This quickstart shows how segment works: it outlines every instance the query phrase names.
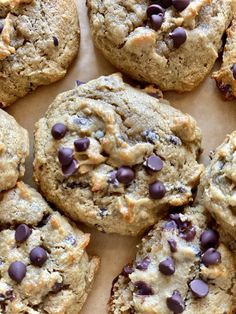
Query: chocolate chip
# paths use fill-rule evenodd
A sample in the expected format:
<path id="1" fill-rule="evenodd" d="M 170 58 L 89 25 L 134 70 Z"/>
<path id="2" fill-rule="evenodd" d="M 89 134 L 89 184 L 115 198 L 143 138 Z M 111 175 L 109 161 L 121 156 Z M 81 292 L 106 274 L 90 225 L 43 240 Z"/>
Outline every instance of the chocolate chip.
<path id="1" fill-rule="evenodd" d="M 63 287 L 63 283 L 56 282 L 53 286 L 52 289 L 52 293 L 59 293 L 57 292 L 61 291 L 62 287 Z"/>
<path id="2" fill-rule="evenodd" d="M 62 171 L 65 177 L 69 177 L 73 175 L 77 169 L 78 168 L 78 164 L 76 160 L 73 159 L 71 163 L 72 164 L 70 164 L 67 166 L 62 166 Z"/>
<path id="3" fill-rule="evenodd" d="M 119 168 L 117 172 L 116 177 L 118 181 L 127 185 L 131 183 L 133 180 L 135 176 L 134 172 L 130 167 L 126 166 L 123 166 Z"/>
<path id="4" fill-rule="evenodd" d="M 108 182 L 110 184 L 115 185 L 113 186 L 117 187 L 119 186 L 119 182 L 116 177 L 117 173 L 117 171 L 111 171 L 108 175 L 107 183 Z"/>
<path id="5" fill-rule="evenodd" d="M 168 243 L 170 247 L 171 252 L 173 253 L 177 252 L 177 244 L 175 240 L 171 239 L 167 241 L 169 242 Z"/>
<path id="6" fill-rule="evenodd" d="M 104 218 L 105 217 L 108 215 L 108 211 L 107 208 L 101 208 L 100 207 L 99 212 L 100 217 Z"/>
<path id="7" fill-rule="evenodd" d="M 0 25 L 0 35 L 2 33 L 4 26 L 1 22 Z"/>
<path id="8" fill-rule="evenodd" d="M 58 123 L 54 125 L 51 130 L 51 133 L 54 139 L 58 140 L 63 138 L 65 135 L 67 131 L 67 127 L 63 124 L 62 123 Z"/>
<path id="9" fill-rule="evenodd" d="M 159 181 L 158 181 L 156 182 L 155 182 L 149 185 L 149 195 L 151 199 L 162 199 L 165 195 L 166 191 L 165 187 L 163 183 Z"/>
<path id="10" fill-rule="evenodd" d="M 83 139 L 78 139 L 74 141 L 75 150 L 78 152 L 82 152 L 87 150 L 90 144 L 90 142 L 89 138 L 81 138 Z"/>
<path id="11" fill-rule="evenodd" d="M 216 251 L 214 248 L 209 248 L 203 255 L 202 257 L 202 261 L 205 266 L 208 267 L 208 266 L 217 264 L 221 262 L 221 256 L 220 252 Z"/>
<path id="12" fill-rule="evenodd" d="M 18 226 L 15 232 L 15 240 L 18 242 L 22 242 L 26 241 L 29 237 L 31 235 L 32 231 L 26 224 L 22 224 Z"/>
<path id="13" fill-rule="evenodd" d="M 165 8 L 167 8 L 171 6 L 172 4 L 172 0 L 161 0 L 160 3 L 161 1 L 161 6 Z"/>
<path id="14" fill-rule="evenodd" d="M 190 0 L 172 0 L 172 5 L 179 11 L 181 11 L 185 9 L 190 4 Z"/>
<path id="15" fill-rule="evenodd" d="M 209 290 L 208 285 L 203 281 L 199 279 L 195 279 L 191 281 L 189 285 L 190 288 L 195 297 L 199 298 L 203 298 L 204 297 L 208 294 Z"/>
<path id="16" fill-rule="evenodd" d="M 147 130 L 143 132 L 143 134 L 147 140 L 149 142 L 153 144 L 155 144 L 156 140 L 157 142 L 157 138 L 158 138 L 156 133 L 150 130 Z"/>
<path id="17" fill-rule="evenodd" d="M 18 283 L 21 283 L 26 274 L 26 265 L 19 261 L 14 261 L 16 262 L 11 263 L 8 269 L 8 273 L 10 278 Z"/>
<path id="18" fill-rule="evenodd" d="M 53 36 L 53 42 L 55 47 L 58 47 L 59 43 L 59 41 L 57 37 L 55 36 Z"/>
<path id="19" fill-rule="evenodd" d="M 175 270 L 175 267 L 173 259 L 170 257 L 167 258 L 159 263 L 159 271 L 163 274 L 169 276 L 173 274 L 174 274 Z"/>
<path id="20" fill-rule="evenodd" d="M 79 86 L 85 84 L 85 82 L 78 80 L 76 80 L 76 85 Z"/>
<path id="21" fill-rule="evenodd" d="M 234 79 L 236 79 L 236 64 L 234 64 L 231 69 L 232 69 L 232 71 Z"/>
<path id="22" fill-rule="evenodd" d="M 156 31 L 160 29 L 163 22 L 164 16 L 163 14 L 154 14 L 156 15 L 152 15 L 150 18 L 151 27 L 155 30 L 156 30 Z"/>
<path id="23" fill-rule="evenodd" d="M 170 135 L 169 140 L 172 144 L 177 145 L 175 146 L 180 145 L 178 146 L 182 145 L 182 142 L 180 138 L 176 136 L 172 135 Z"/>
<path id="24" fill-rule="evenodd" d="M 136 262 L 136 268 L 139 270 L 143 270 L 141 271 L 147 270 L 149 265 L 151 261 L 149 257 L 148 256 L 146 257 L 142 260 Z"/>
<path id="25" fill-rule="evenodd" d="M 200 237 L 200 241 L 201 247 L 203 250 L 207 250 L 209 248 L 217 248 L 219 244 L 219 235 L 217 231 L 209 229 L 203 232 Z"/>
<path id="26" fill-rule="evenodd" d="M 152 171 L 157 172 L 161 170 L 162 170 L 163 166 L 163 162 L 161 158 L 158 156 L 153 155 L 149 157 L 148 158 L 145 162 L 144 164 L 147 168 L 147 169 Z"/>
<path id="27" fill-rule="evenodd" d="M 177 291 L 174 291 L 171 297 L 167 298 L 166 303 L 167 303 L 167 307 L 176 314 L 180 314 L 181 313 L 185 310 L 185 306 L 184 301 L 179 291 L 175 290 Z"/>
<path id="28" fill-rule="evenodd" d="M 132 264 L 128 264 L 126 265 L 125 265 L 123 269 L 122 274 L 127 277 L 131 274 L 132 274 L 134 270 L 133 271 L 133 267 Z"/>
<path id="29" fill-rule="evenodd" d="M 139 282 L 135 282 L 134 285 L 135 289 L 135 293 L 138 295 L 146 296 L 153 295 L 153 291 L 151 287 L 146 284 L 146 283 L 142 281 L 137 281 Z"/>
<path id="30" fill-rule="evenodd" d="M 41 267 L 45 263 L 48 258 L 47 253 L 42 247 L 37 247 L 33 249 L 32 249 L 30 253 L 30 258 L 31 262 L 34 266 L 38 266 Z"/>
<path id="31" fill-rule="evenodd" d="M 173 32 L 169 34 L 173 41 L 174 46 L 175 48 L 179 48 L 180 46 L 184 44 L 187 38 L 187 34 L 184 28 L 180 27 L 177 27 Z"/>
<path id="32" fill-rule="evenodd" d="M 67 166 L 72 163 L 73 157 L 73 150 L 71 148 L 65 147 L 61 147 L 59 150 L 58 154 L 58 158 L 61 165 L 63 166 Z"/>
<path id="33" fill-rule="evenodd" d="M 165 11 L 163 7 L 157 4 L 151 4 L 147 9 L 147 15 L 149 19 L 152 15 L 157 15 L 161 13 L 163 16 L 165 12 Z"/>
<path id="34" fill-rule="evenodd" d="M 172 214 L 171 213 L 170 218 L 176 222 L 179 230 L 179 234 L 181 238 L 185 239 L 187 241 L 192 241 L 195 237 L 196 233 L 196 229 L 195 226 L 193 226 L 191 221 L 185 220 L 186 221 L 181 221 L 180 216 L 179 214 Z"/>

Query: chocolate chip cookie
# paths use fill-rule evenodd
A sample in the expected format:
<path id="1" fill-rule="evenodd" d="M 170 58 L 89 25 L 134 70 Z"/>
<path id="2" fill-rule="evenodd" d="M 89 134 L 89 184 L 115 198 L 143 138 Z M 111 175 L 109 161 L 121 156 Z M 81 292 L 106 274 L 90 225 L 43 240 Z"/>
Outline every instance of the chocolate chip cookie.
<path id="1" fill-rule="evenodd" d="M 56 81 L 64 77 L 70 64 L 76 55 L 79 47 L 79 25 L 76 7 L 74 0 L 69 1 L 65 0 L 52 1 L 48 0 L 5 0 L 0 2 L 0 106 L 6 107 L 21 97 L 32 91 L 41 85 L 46 85 Z"/>
<path id="2" fill-rule="evenodd" d="M 45 197 L 74 220 L 95 226 L 101 231 L 135 235 L 141 233 L 156 222 L 170 206 L 179 206 L 189 203 L 192 199 L 192 190 L 198 183 L 203 166 L 197 163 L 196 159 L 201 149 L 201 133 L 192 117 L 179 111 L 168 105 L 166 101 L 157 99 L 143 92 L 124 83 L 119 73 L 109 76 L 105 76 L 81 85 L 73 90 L 59 95 L 49 108 L 45 116 L 36 124 L 35 144 L 34 177 Z"/>
<path id="3" fill-rule="evenodd" d="M 17 180 L 23 176 L 25 171 L 25 165 L 24 167 L 25 160 L 29 153 L 29 140 L 27 131 L 20 126 L 13 117 L 4 111 L 0 109 L 0 175 L 0 192 L 11 188 L 15 186 Z"/>
<path id="4" fill-rule="evenodd" d="M 106 58 L 120 70 L 138 80 L 157 84 L 161 90 L 190 91 L 200 83 L 212 68 L 218 56 L 218 52 L 222 44 L 221 37 L 228 26 L 232 17 L 231 0 L 225 0 L 163 0 L 157 1 L 141 0 L 137 1 L 129 0 L 125 1 L 111 0 L 106 1 L 98 0 L 87 0 L 91 29 L 95 45 L 101 50 Z"/>
<path id="5" fill-rule="evenodd" d="M 202 179 L 201 185 L 203 190 L 204 204 L 211 214 L 216 220 L 220 228 L 231 238 L 236 241 L 236 188 L 236 131 L 226 137 L 225 141 L 219 146 L 211 156 L 212 159 L 206 170 Z"/>
<path id="6" fill-rule="evenodd" d="M 213 77 L 216 81 L 216 83 L 218 87 L 225 99 L 230 100 L 236 97 L 236 16 L 234 16 L 234 18 L 230 27 L 227 31 L 227 41 L 224 49 L 223 58 L 223 62 L 219 71 L 213 73 Z"/>
<path id="7" fill-rule="evenodd" d="M 0 210 L 0 222 L 1 226 L 0 237 L 1 241 L 0 250 L 0 268 L 1 272 L 0 285 L 0 297 L 1 313 L 12 314 L 29 313 L 40 314 L 44 313 L 55 314 L 78 314 L 88 294 L 99 263 L 98 257 L 89 258 L 85 251 L 90 239 L 89 234 L 84 234 L 73 224 L 57 212 L 54 212 L 37 192 L 20 181 L 14 189 L 1 193 Z"/>
<path id="8" fill-rule="evenodd" d="M 174 313 L 203 314 L 207 313 L 228 314 L 234 314 L 236 309 L 235 297 L 233 290 L 236 282 L 234 258 L 226 247 L 221 243 L 218 233 L 207 224 L 206 217 L 201 207 L 185 209 L 183 213 L 171 213 L 168 218 L 159 222 L 142 241 L 138 248 L 138 252 L 134 262 L 125 266 L 121 275 L 117 277 L 113 283 L 112 292 L 109 307 L 109 314 L 144 314 L 148 313 L 165 314 Z"/>

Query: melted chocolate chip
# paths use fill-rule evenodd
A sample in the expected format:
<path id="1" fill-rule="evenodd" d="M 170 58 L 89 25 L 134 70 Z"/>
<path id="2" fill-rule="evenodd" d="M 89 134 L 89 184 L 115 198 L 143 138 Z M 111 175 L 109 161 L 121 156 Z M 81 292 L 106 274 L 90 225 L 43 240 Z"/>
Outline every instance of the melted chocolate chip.
<path id="1" fill-rule="evenodd" d="M 208 294 L 209 290 L 208 285 L 203 281 L 199 279 L 195 279 L 191 281 L 189 285 L 190 288 L 195 297 L 199 298 L 203 298 L 204 297 Z"/>
<path id="2" fill-rule="evenodd" d="M 212 265 L 219 264 L 221 261 L 221 256 L 220 252 L 217 251 L 213 248 L 209 248 L 202 256 L 202 260 L 203 264 L 207 267 Z"/>
<path id="3" fill-rule="evenodd" d="M 178 11 L 182 11 L 186 8 L 187 8 L 190 3 L 190 0 L 172 0 L 172 4 Z"/>
<path id="4" fill-rule="evenodd" d="M 171 220 L 171 221 L 166 222 L 164 226 L 164 230 L 169 230 L 176 229 L 178 227 L 175 221 Z"/>
<path id="5" fill-rule="evenodd" d="M 51 130 L 51 133 L 54 139 L 58 140 L 63 138 L 65 135 L 67 131 L 67 127 L 63 124 L 62 123 L 58 123 L 54 125 Z"/>
<path id="6" fill-rule="evenodd" d="M 232 69 L 232 71 L 234 79 L 236 79 L 236 64 L 234 64 L 231 69 Z"/>
<path id="7" fill-rule="evenodd" d="M 147 9 L 147 15 L 150 19 L 151 16 L 160 14 L 164 15 L 165 11 L 163 7 L 157 4 L 151 4 Z"/>
<path id="8" fill-rule="evenodd" d="M 177 252 L 177 242 L 175 240 L 171 239 L 167 241 L 169 242 L 168 243 L 170 247 L 171 252 L 173 253 Z"/>
<path id="9" fill-rule="evenodd" d="M 66 242 L 73 246 L 76 246 L 77 242 L 74 236 L 70 235 L 66 237 L 65 240 Z"/>
<path id="10" fill-rule="evenodd" d="M 69 177 L 73 175 L 77 169 L 78 165 L 77 161 L 73 159 L 71 163 L 72 164 L 70 164 L 67 166 L 62 166 L 62 171 L 65 177 Z"/>
<path id="11" fill-rule="evenodd" d="M 169 34 L 173 41 L 174 46 L 175 48 L 179 48 L 180 46 L 184 44 L 187 39 L 187 34 L 184 28 L 180 27 L 177 27 L 173 32 Z"/>
<path id="12" fill-rule="evenodd" d="M 67 166 L 72 163 L 73 157 L 73 150 L 71 148 L 65 147 L 61 147 L 59 150 L 58 154 L 58 158 L 61 165 L 63 166 Z"/>
<path id="13" fill-rule="evenodd" d="M 149 157 L 148 158 L 145 162 L 144 164 L 147 168 L 149 170 L 154 172 L 158 172 L 158 171 L 162 170 L 163 166 L 163 162 L 161 158 L 158 156 L 153 155 Z"/>
<path id="14" fill-rule="evenodd" d="M 184 301 L 179 291 L 175 290 L 177 291 L 174 291 L 171 297 L 167 298 L 166 303 L 167 303 L 167 307 L 176 314 L 180 314 L 181 313 L 185 310 L 185 306 Z"/>
<path id="15" fill-rule="evenodd" d="M 209 229 L 203 232 L 200 237 L 200 241 L 201 247 L 203 250 L 207 250 L 209 248 L 217 248 L 219 245 L 219 233 L 217 231 Z"/>
<path id="16" fill-rule="evenodd" d="M 22 281 L 26 274 L 26 265 L 19 261 L 14 261 L 16 262 L 11 263 L 8 269 L 8 273 L 10 278 L 16 282 L 19 283 Z"/>
<path id="17" fill-rule="evenodd" d="M 157 15 L 152 15 L 150 18 L 151 27 L 155 30 L 156 30 L 156 31 L 160 29 L 163 22 L 164 18 L 163 14 L 155 14 Z"/>
<path id="18" fill-rule="evenodd" d="M 133 180 L 135 176 L 134 172 L 130 167 L 126 166 L 123 166 L 119 168 L 117 172 L 116 177 L 118 181 L 127 185 L 131 183 Z"/>
<path id="19" fill-rule="evenodd" d="M 149 257 L 148 256 L 146 257 L 142 260 L 136 262 L 136 268 L 139 270 L 143 270 L 141 271 L 147 270 L 149 265 L 151 261 Z"/>
<path id="20" fill-rule="evenodd" d="M 146 284 L 146 283 L 142 281 L 139 281 L 134 283 L 135 289 L 135 293 L 138 295 L 145 296 L 149 296 L 154 294 L 152 288 Z"/>
<path id="21" fill-rule="evenodd" d="M 132 274 L 134 270 L 133 271 L 133 267 L 132 264 L 128 264 L 126 265 L 125 265 L 123 269 L 122 274 L 127 277 L 131 274 Z"/>
<path id="22" fill-rule="evenodd" d="M 162 199 L 165 195 L 166 191 L 165 187 L 163 183 L 159 181 L 158 181 L 156 182 L 155 182 L 149 185 L 149 195 L 151 199 Z"/>
<path id="23" fill-rule="evenodd" d="M 15 238 L 16 242 L 22 242 L 26 241 L 29 237 L 31 235 L 32 231 L 26 224 L 22 224 L 18 226 L 15 232 Z"/>
<path id="24" fill-rule="evenodd" d="M 55 36 L 53 36 L 53 42 L 55 47 L 58 47 L 59 43 L 59 41 L 57 37 Z"/>
<path id="25" fill-rule="evenodd" d="M 81 138 L 83 139 L 78 139 L 74 141 L 75 150 L 78 152 L 81 152 L 85 151 L 89 148 L 90 142 L 89 138 Z"/>
<path id="26" fill-rule="evenodd" d="M 31 262 L 34 266 L 38 266 L 41 267 L 45 263 L 48 258 L 46 251 L 41 247 L 37 247 L 33 249 L 32 249 L 30 253 L 30 258 Z"/>
<path id="27" fill-rule="evenodd" d="M 159 263 L 159 271 L 163 274 L 167 276 L 169 276 L 175 273 L 175 267 L 173 259 L 170 257 L 167 258 Z"/>
<path id="28" fill-rule="evenodd" d="M 187 220 L 185 221 L 181 221 L 180 216 L 179 214 L 172 214 L 171 213 L 170 218 L 175 221 L 177 225 L 179 230 L 179 234 L 181 238 L 185 239 L 187 241 L 191 241 L 195 238 L 196 232 L 196 227 L 191 224 L 193 223 Z"/>

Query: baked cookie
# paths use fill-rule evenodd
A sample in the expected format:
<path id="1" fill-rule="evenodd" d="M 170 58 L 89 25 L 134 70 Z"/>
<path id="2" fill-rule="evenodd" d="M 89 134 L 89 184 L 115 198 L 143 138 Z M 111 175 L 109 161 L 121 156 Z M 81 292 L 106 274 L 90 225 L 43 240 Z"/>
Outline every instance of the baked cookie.
<path id="1" fill-rule="evenodd" d="M 219 89 L 222 93 L 224 97 L 228 100 L 232 99 L 236 97 L 236 16 L 234 16 L 234 18 L 230 27 L 227 31 L 227 41 L 224 49 L 223 58 L 223 62 L 219 71 L 215 72 L 214 72 L 212 77 L 216 80 L 216 83 Z"/>
<path id="2" fill-rule="evenodd" d="M 64 77 L 70 64 L 78 52 L 79 44 L 79 25 L 76 7 L 74 0 L 69 1 L 65 0 L 49 1 L 51 0 L 0 0 L 0 105 L 4 107 L 9 105 L 21 97 L 32 91 L 41 85 L 46 85 L 56 81 Z"/>
<path id="3" fill-rule="evenodd" d="M 96 227 L 102 231 L 133 235 L 137 235 L 156 223 L 170 206 L 179 206 L 189 203 L 192 199 L 192 190 L 198 183 L 203 166 L 198 164 L 196 160 L 201 149 L 201 133 L 194 119 L 188 115 L 184 114 L 170 106 L 163 100 L 159 100 L 124 83 L 119 73 L 109 76 L 104 76 L 82 85 L 71 91 L 59 95 L 49 108 L 45 116 L 36 124 L 35 144 L 34 177 L 45 197 L 73 219 Z"/>
<path id="4" fill-rule="evenodd" d="M 0 240 L 0 253 L 1 259 L 0 268 L 1 272 L 0 285 L 0 295 L 1 313 L 12 314 L 24 313 L 35 314 L 78 314 L 86 299 L 99 263 L 99 259 L 95 257 L 89 258 L 85 251 L 90 239 L 89 234 L 84 234 L 73 224 L 57 212 L 52 211 L 39 193 L 20 181 L 15 188 L 1 194 L 0 209 L 0 221 L 1 225 Z"/>
<path id="5" fill-rule="evenodd" d="M 234 262 L 234 258 L 230 252 L 219 240 L 219 234 L 213 229 L 207 225 L 206 218 L 201 207 L 184 209 L 184 213 L 171 214 L 168 219 L 159 222 L 142 241 L 134 263 L 125 266 L 121 275 L 117 277 L 113 283 L 112 294 L 109 305 L 109 314 L 165 314 L 174 313 L 203 314 L 207 313 L 224 314 L 234 314 L 236 309 L 235 297 L 233 293 L 236 280 L 236 268 Z"/>
<path id="6" fill-rule="evenodd" d="M 219 225 L 228 236 L 233 238 L 236 242 L 236 207 L 236 130 L 232 134 L 228 135 L 222 145 L 217 148 L 212 156 L 212 159 L 205 171 L 201 184 L 203 192 L 204 204 Z"/>
<path id="7" fill-rule="evenodd" d="M 18 179 L 24 175 L 25 169 L 25 165 L 24 167 L 25 160 L 29 153 L 29 140 L 27 131 L 20 126 L 13 117 L 8 114 L 4 111 L 0 109 L 0 175 L 0 191 L 9 189 L 15 186 Z"/>
<path id="8" fill-rule="evenodd" d="M 228 26 L 232 17 L 231 0 L 166 0 L 156 1 L 140 0 L 136 1 L 132 0 L 123 1 L 115 0 L 104 1 L 100 0 L 87 0 L 92 35 L 95 44 L 109 61 L 120 70 L 138 80 L 156 84 L 164 91 L 173 90 L 180 92 L 191 90 L 199 84 L 209 72 L 213 66 L 218 56 L 218 52 L 222 44 L 221 37 Z"/>

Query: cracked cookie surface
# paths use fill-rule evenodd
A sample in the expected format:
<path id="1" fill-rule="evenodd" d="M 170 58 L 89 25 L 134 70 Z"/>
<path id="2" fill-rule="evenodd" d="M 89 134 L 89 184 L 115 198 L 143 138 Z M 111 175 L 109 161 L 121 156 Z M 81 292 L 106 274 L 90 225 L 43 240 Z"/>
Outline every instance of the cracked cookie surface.
<path id="1" fill-rule="evenodd" d="M 65 0 L 54 1 L 46 0 L 9 0 L 0 2 L 0 105 L 4 107 L 9 105 L 21 97 L 32 91 L 41 85 L 46 85 L 54 82 L 62 78 L 66 75 L 67 69 L 78 52 L 79 46 L 79 24 L 76 6 L 74 0 L 69 2 Z"/>
<path id="2" fill-rule="evenodd" d="M 0 281 L 0 297 L 1 313 L 10 314 L 26 313 L 33 314 L 78 314 L 86 299 L 100 260 L 96 257 L 90 258 L 85 251 L 90 239 L 89 234 L 85 234 L 66 218 L 51 209 L 38 192 L 19 181 L 14 189 L 1 193 L 0 208 L 0 223 L 1 227 L 0 236 L 1 241 L 0 248 L 0 268 L 1 272 Z"/>
<path id="3" fill-rule="evenodd" d="M 101 77 L 82 85 L 71 91 L 59 95 L 50 107 L 45 115 L 36 125 L 35 144 L 34 177 L 45 197 L 73 219 L 96 227 L 102 231 L 124 234 L 137 235 L 156 223 L 170 206 L 179 206 L 189 203 L 192 199 L 192 190 L 198 183 L 203 166 L 197 163 L 196 159 L 201 151 L 201 133 L 192 117 L 179 111 L 168 105 L 166 101 L 156 99 L 137 89 L 125 84 L 119 74 Z"/>
<path id="4" fill-rule="evenodd" d="M 121 71 L 138 80 L 156 84 L 163 90 L 190 91 L 200 83 L 212 68 L 218 56 L 218 52 L 222 45 L 221 38 L 228 26 L 232 17 L 231 0 L 200 0 L 182 1 L 189 4 L 183 11 L 175 9 L 177 3 L 181 5 L 181 1 L 166 1 L 130 0 L 126 1 L 112 0 L 87 0 L 91 30 L 95 44 L 103 53 L 106 58 Z M 163 5 L 162 9 L 148 9 L 152 3 Z"/>
<path id="5" fill-rule="evenodd" d="M 29 140 L 27 131 L 18 124 L 14 118 L 4 111 L 0 109 L 0 174 L 1 172 L 0 181 L 0 191 L 9 189 L 15 186 L 17 180 L 23 176 L 25 171 L 25 160 L 29 153 Z"/>
<path id="6" fill-rule="evenodd" d="M 142 241 L 138 247 L 138 251 L 134 262 L 125 266 L 122 273 L 114 280 L 109 307 L 109 314 L 169 314 L 173 313 L 203 314 L 208 313 L 225 314 L 235 314 L 235 297 L 233 293 L 236 283 L 234 258 L 230 252 L 219 240 L 219 234 L 213 229 L 209 229 L 204 211 L 199 206 L 195 208 L 185 208 L 184 213 L 172 214 L 166 219 L 159 222 Z"/>
<path id="7" fill-rule="evenodd" d="M 220 228 L 223 229 L 224 233 L 228 234 L 229 238 L 233 239 L 235 244 L 236 238 L 236 210 L 235 212 L 236 204 L 236 193 L 235 189 L 236 183 L 236 131 L 227 136 L 224 142 L 217 148 L 212 156 L 212 159 L 206 169 L 203 177 L 201 181 L 201 187 L 203 191 L 203 197 L 205 206 L 219 225 Z"/>

